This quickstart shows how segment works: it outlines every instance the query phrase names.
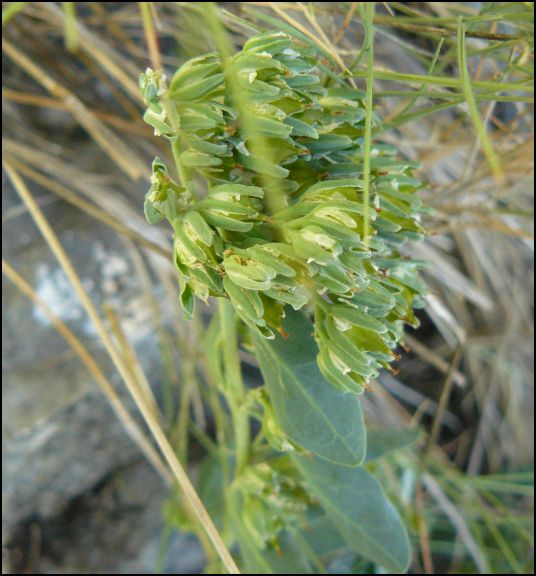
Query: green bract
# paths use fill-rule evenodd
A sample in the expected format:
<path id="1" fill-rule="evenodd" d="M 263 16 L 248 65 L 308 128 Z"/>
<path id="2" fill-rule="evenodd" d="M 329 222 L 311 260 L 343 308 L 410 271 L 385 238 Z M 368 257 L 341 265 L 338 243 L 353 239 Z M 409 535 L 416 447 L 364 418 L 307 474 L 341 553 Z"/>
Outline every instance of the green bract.
<path id="1" fill-rule="evenodd" d="M 319 368 L 330 383 L 342 391 L 361 392 L 382 367 L 389 367 L 405 323 L 418 323 L 412 311 L 426 290 L 417 276 L 418 264 L 403 257 L 398 250 L 405 241 L 418 238 L 423 234 L 419 216 L 423 208 L 416 193 L 422 184 L 412 176 L 414 165 L 397 160 L 395 148 L 379 144 L 372 149 L 372 194 L 370 210 L 363 210 L 364 105 L 362 92 L 349 87 L 329 87 L 316 66 L 317 52 L 282 33 L 267 33 L 252 38 L 224 67 L 215 53 L 188 60 L 167 83 L 163 74 L 148 70 L 139 80 L 148 107 L 144 118 L 158 133 L 171 141 L 182 181 L 178 185 L 158 158 L 154 161 L 152 185 L 146 199 L 145 210 L 149 223 L 167 219 L 175 232 L 174 254 L 182 285 L 181 301 L 187 314 L 191 316 L 195 298 L 228 297 L 242 321 L 258 335 L 272 339 L 275 331 L 285 336 L 282 326 L 286 305 L 298 310 L 309 305 L 314 312 Z M 364 215 L 369 213 L 371 238 L 365 238 Z"/>

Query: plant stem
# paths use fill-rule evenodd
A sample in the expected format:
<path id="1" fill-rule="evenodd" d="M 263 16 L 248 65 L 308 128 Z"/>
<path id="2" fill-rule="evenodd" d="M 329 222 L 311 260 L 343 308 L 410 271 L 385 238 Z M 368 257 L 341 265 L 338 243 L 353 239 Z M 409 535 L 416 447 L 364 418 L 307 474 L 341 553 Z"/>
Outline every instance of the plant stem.
<path id="1" fill-rule="evenodd" d="M 371 160 L 372 138 L 373 100 L 373 88 L 374 74 L 373 70 L 374 60 L 374 49 L 373 45 L 374 35 L 373 21 L 375 8 L 375 2 L 367 2 L 365 5 L 365 42 L 367 53 L 367 75 L 366 98 L 365 136 L 364 151 L 364 164 L 363 171 L 364 183 L 363 206 L 363 240 L 366 245 L 369 241 L 370 231 L 369 213 L 370 209 Z"/>
<path id="2" fill-rule="evenodd" d="M 239 355 L 237 330 L 235 313 L 231 302 L 225 299 L 219 299 L 219 308 L 225 376 L 228 393 L 227 398 L 232 415 L 235 435 L 236 463 L 236 476 L 240 475 L 248 462 L 250 440 L 249 417 L 244 408 L 245 392 L 241 368 L 241 363 Z"/>
<path id="3" fill-rule="evenodd" d="M 177 172 L 178 174 L 181 185 L 188 189 L 191 193 L 189 182 L 190 182 L 190 176 L 189 172 L 182 162 L 181 157 L 182 150 L 180 138 L 178 135 L 177 138 L 172 144 L 172 150 Z"/>
<path id="4" fill-rule="evenodd" d="M 485 124 L 482 120 L 474 93 L 473 92 L 472 82 L 469 74 L 465 41 L 465 27 L 463 19 L 460 16 L 458 27 L 458 58 L 463 91 L 472 120 L 483 150 L 494 177 L 497 183 L 504 183 L 504 173 L 499 158 L 494 149 L 493 144 L 489 135 Z M 500 90 L 501 83 L 497 83 L 497 88 Z"/>
<path id="5" fill-rule="evenodd" d="M 162 99 L 162 104 L 165 110 L 167 116 L 176 134 L 176 138 L 172 143 L 172 150 L 177 173 L 181 184 L 191 192 L 189 184 L 190 180 L 190 172 L 184 165 L 181 160 L 182 146 L 180 134 L 181 134 L 181 124 L 179 116 L 173 101 L 166 97 Z"/>
<path id="6" fill-rule="evenodd" d="M 76 10 L 74 2 L 63 2 L 62 6 L 64 18 L 64 33 L 66 49 L 70 52 L 75 52 L 78 48 L 79 43 L 76 19 Z"/>

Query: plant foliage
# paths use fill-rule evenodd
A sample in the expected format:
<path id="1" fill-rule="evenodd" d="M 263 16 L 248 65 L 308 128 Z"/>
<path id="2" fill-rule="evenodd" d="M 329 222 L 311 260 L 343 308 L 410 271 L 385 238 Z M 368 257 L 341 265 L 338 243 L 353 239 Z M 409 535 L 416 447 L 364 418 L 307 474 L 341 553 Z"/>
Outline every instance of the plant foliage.
<path id="1" fill-rule="evenodd" d="M 217 53 L 188 60 L 168 82 L 161 72 L 148 69 L 139 80 L 148 107 L 144 119 L 173 146 L 178 182 L 158 157 L 153 164 L 152 185 L 145 199 L 145 213 L 151 224 L 166 219 L 174 230 L 174 256 L 181 283 L 181 304 L 187 316 L 193 316 L 195 299 L 227 298 L 247 329 L 266 384 L 259 394 L 263 441 L 278 451 L 294 455 L 248 465 L 236 479 L 228 497 L 237 525 L 235 531 L 246 565 L 260 557 L 265 571 L 269 550 L 282 546 L 284 536 L 302 530 L 308 510 L 319 501 L 331 525 L 337 526 L 350 550 L 394 572 L 404 571 L 409 563 L 408 539 L 399 517 L 374 478 L 361 466 L 366 456 L 366 435 L 358 395 L 382 367 L 389 368 L 405 324 L 418 325 L 412 309 L 421 305 L 425 289 L 416 272 L 420 264 L 401 255 L 400 245 L 423 235 L 420 219 L 423 208 L 417 193 L 422 184 L 413 177 L 414 164 L 399 160 L 396 148 L 378 143 L 367 152 L 364 136 L 367 113 L 376 127 L 380 121 L 365 105 L 363 93 L 345 82 L 334 85 L 319 71 L 317 51 L 279 31 L 251 37 L 240 52 L 222 61 Z M 371 186 L 370 206 L 365 206 L 364 164 L 367 153 Z"/>
<path id="2" fill-rule="evenodd" d="M 316 65 L 318 56 L 312 48 L 299 45 L 284 33 L 268 33 L 251 38 L 232 59 L 226 75 L 217 54 L 210 54 L 189 60 L 175 74 L 168 85 L 163 74 L 148 70 L 140 79 L 148 108 L 144 119 L 173 144 L 183 182 L 179 186 L 159 159 L 153 163 L 152 185 L 146 199 L 145 212 L 150 223 L 166 218 L 175 231 L 175 257 L 182 283 L 182 306 L 191 316 L 195 298 L 228 297 L 242 321 L 261 337 L 272 338 L 281 331 L 286 304 L 298 311 L 309 304 L 315 310 L 315 336 L 319 345 L 318 366 L 330 383 L 342 391 L 362 392 L 368 381 L 395 358 L 393 351 L 402 334 L 403 323 L 418 324 L 411 309 L 420 306 L 424 288 L 415 271 L 419 264 L 400 255 L 399 248 L 404 241 L 418 239 L 423 232 L 419 219 L 422 208 L 417 192 L 422 184 L 412 176 L 413 164 L 399 160 L 393 147 L 379 144 L 372 149 L 373 186 L 371 238 L 364 237 L 363 174 L 363 140 L 365 112 L 362 93 L 348 86 L 326 88 Z M 244 111 L 255 127 L 255 133 L 241 126 L 241 116 L 230 97 L 230 81 L 247 93 L 248 108 Z M 207 194 L 198 198 L 199 175 L 206 181 Z M 274 195 L 278 199 L 276 212 L 269 211 Z M 254 152 L 265 148 L 267 154 L 261 157 Z"/>

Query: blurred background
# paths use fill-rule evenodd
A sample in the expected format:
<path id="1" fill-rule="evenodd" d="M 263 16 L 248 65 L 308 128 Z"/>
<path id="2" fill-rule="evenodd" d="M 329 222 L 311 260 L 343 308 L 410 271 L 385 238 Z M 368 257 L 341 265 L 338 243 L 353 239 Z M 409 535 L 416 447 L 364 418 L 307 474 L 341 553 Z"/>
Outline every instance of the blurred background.
<path id="1" fill-rule="evenodd" d="M 202 403 L 202 343 L 195 326 L 182 321 L 168 230 L 144 223 L 143 202 L 153 156 L 168 157 L 167 147 L 142 120 L 143 104 L 136 79 L 149 66 L 172 72 L 185 60 L 214 48 L 198 3 L 3 2 L 2 119 L 3 123 L 2 236 L 3 259 L 2 386 L 2 545 L 4 574 L 137 573 L 202 573 L 205 559 L 195 537 L 177 528 L 167 484 L 140 451 L 149 437 L 141 426 L 142 438 L 131 436 L 139 418 L 103 345 L 102 335 L 80 302 L 82 287 L 103 317 L 105 326 L 141 382 L 148 382 L 165 415 L 172 440 L 191 422 L 210 433 L 211 423 Z M 411 573 L 533 573 L 534 354 L 533 195 L 534 126 L 532 101 L 524 87 L 533 87 L 533 3 L 378 2 L 375 23 L 376 110 L 385 122 L 376 139 L 396 145 L 406 160 L 420 162 L 419 176 L 428 183 L 422 195 L 432 211 L 426 221 L 430 235 L 423 243 L 408 247 L 408 254 L 431 262 L 426 276 L 431 289 L 418 331 L 410 331 L 397 375 L 385 373 L 364 400 L 369 427 L 420 425 L 427 433 L 421 444 L 382 463 L 384 482 L 411 529 L 415 555 Z M 356 3 L 293 3 L 221 2 L 221 16 L 237 47 L 258 30 L 280 29 L 310 40 L 355 70 L 358 84 L 363 83 L 360 56 L 363 34 Z M 476 124 L 458 63 L 456 22 L 459 14 L 467 18 L 469 67 L 481 122 Z M 76 290 L 50 248 L 59 240 L 81 280 Z M 192 474 L 204 451 L 192 435 L 188 447 Z M 31 216 L 42 214 L 53 228 L 45 239 Z M 259 377 L 250 359 L 246 372 L 252 383 Z"/>

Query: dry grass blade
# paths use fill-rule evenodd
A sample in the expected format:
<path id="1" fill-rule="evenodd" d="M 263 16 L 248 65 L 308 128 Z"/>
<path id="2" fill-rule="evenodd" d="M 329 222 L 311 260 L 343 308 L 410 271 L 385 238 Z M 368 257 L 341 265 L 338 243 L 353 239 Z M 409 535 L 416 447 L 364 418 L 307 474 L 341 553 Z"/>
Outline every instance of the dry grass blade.
<path id="1" fill-rule="evenodd" d="M 81 125 L 109 157 L 113 159 L 122 170 L 133 180 L 137 180 L 146 172 L 139 166 L 143 166 L 142 162 L 133 151 L 106 126 L 92 114 L 84 104 L 71 92 L 57 82 L 41 68 L 21 52 L 9 41 L 3 38 L 2 48 L 11 59 L 55 97 L 62 101 Z"/>
<path id="2" fill-rule="evenodd" d="M 152 241 L 136 231 L 125 226 L 116 218 L 110 215 L 105 211 L 95 206 L 91 203 L 81 198 L 64 186 L 30 168 L 14 159 L 9 156 L 9 160 L 16 168 L 16 169 L 44 188 L 49 190 L 67 202 L 75 206 L 93 218 L 102 222 L 118 232 L 128 237 L 137 242 L 140 246 L 160 255 L 169 260 L 172 256 L 172 252 Z"/>
<path id="3" fill-rule="evenodd" d="M 2 88 L 2 98 L 7 100 L 25 105 L 34 106 L 42 108 L 50 108 L 68 111 L 68 107 L 64 102 L 54 98 L 28 93 L 19 92 L 8 88 Z M 127 120 L 112 114 L 100 111 L 93 108 L 87 108 L 98 119 L 125 132 L 141 137 L 146 137 L 151 134 L 147 125 L 143 123 L 133 123 L 132 120 Z"/>
<path id="4" fill-rule="evenodd" d="M 446 378 L 444 382 L 434 420 L 433 424 L 424 449 L 424 454 L 430 453 L 429 452 L 439 439 L 439 435 L 443 421 L 443 417 L 447 407 L 454 381 L 454 376 L 457 371 L 458 367 L 463 355 L 463 345 L 460 345 L 455 353 L 449 368 Z"/>
<path id="5" fill-rule="evenodd" d="M 128 340 L 122 327 L 118 317 L 111 305 L 106 304 L 104 308 L 105 313 L 124 359 L 124 363 L 130 371 L 134 381 L 138 383 L 138 392 L 144 397 L 144 402 L 151 410 L 155 419 L 162 421 L 161 414 L 151 387 L 143 370 L 139 362 L 136 352 Z"/>
<path id="6" fill-rule="evenodd" d="M 297 2 L 307 20 L 311 25 L 321 39 L 323 45 L 339 66 L 343 72 L 350 74 L 349 70 L 336 47 L 331 41 L 318 22 L 313 11 L 307 9 L 302 2 Z M 354 80 L 351 78 L 348 79 L 352 86 L 356 87 Z"/>
<path id="7" fill-rule="evenodd" d="M 139 2 L 145 35 L 150 57 L 151 63 L 154 70 L 160 70 L 163 68 L 162 59 L 159 48 L 158 41 L 151 11 L 151 3 L 147 2 Z"/>
<path id="8" fill-rule="evenodd" d="M 143 100 L 137 82 L 133 78 L 138 78 L 139 70 L 128 60 L 123 58 L 112 49 L 108 43 L 103 41 L 90 30 L 79 20 L 77 24 L 80 51 L 81 50 L 98 63 L 100 67 L 108 73 L 112 78 L 116 80 L 118 85 L 131 96 L 133 100 L 142 104 Z M 61 10 L 55 3 L 49 2 L 35 3 L 41 9 L 43 17 L 49 20 L 55 25 L 59 27 L 63 27 L 63 16 Z"/>
<path id="9" fill-rule="evenodd" d="M 358 7 L 358 2 L 352 2 L 344 21 L 336 35 L 333 41 L 333 45 L 336 46 L 340 43 L 353 18 Z"/>
<path id="10" fill-rule="evenodd" d="M 409 334 L 405 334 L 404 339 L 405 343 L 409 346 L 410 350 L 422 358 L 421 359 L 435 368 L 440 372 L 446 375 L 449 371 L 451 365 L 447 361 L 434 351 L 423 344 L 418 340 Z M 465 375 L 458 370 L 454 370 L 452 377 L 454 383 L 463 388 L 467 383 L 467 379 Z"/>
<path id="11" fill-rule="evenodd" d="M 79 339 L 36 293 L 29 283 L 17 273 L 11 265 L 3 259 L 2 264 L 2 272 L 14 285 L 22 293 L 38 306 L 39 306 L 58 332 L 65 340 L 93 376 L 129 435 L 158 473 L 167 484 L 171 484 L 172 480 L 171 474 L 158 453 L 127 409 L 119 396 L 96 362 Z"/>
<path id="12" fill-rule="evenodd" d="M 63 269 L 78 295 L 83 306 L 139 409 L 192 510 L 203 527 L 206 533 L 229 573 L 234 574 L 241 574 L 217 529 L 205 508 L 186 472 L 176 455 L 160 423 L 154 416 L 139 389 L 137 382 L 133 380 L 132 376 L 125 364 L 95 307 L 85 289 L 62 245 L 23 181 L 12 165 L 4 160 L 4 167 L 17 192 L 27 207 L 32 217 Z"/>

